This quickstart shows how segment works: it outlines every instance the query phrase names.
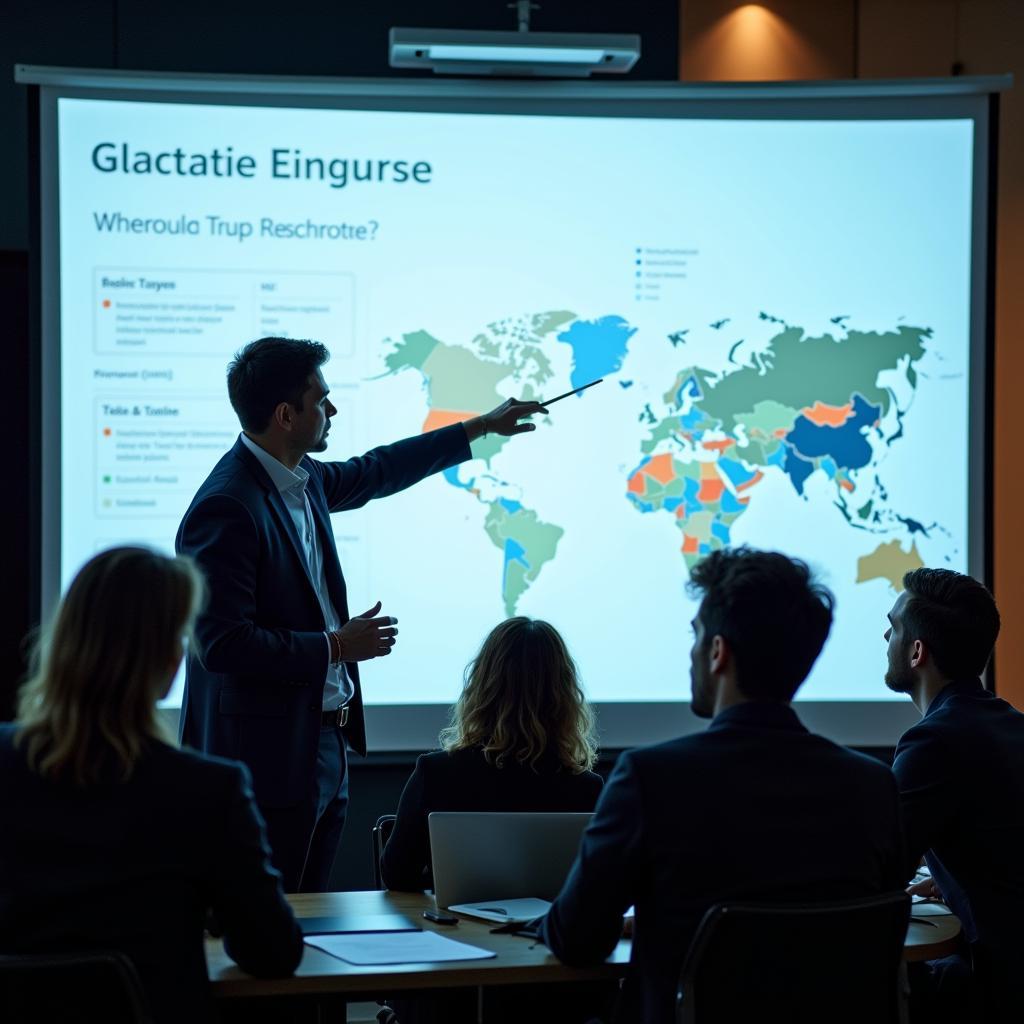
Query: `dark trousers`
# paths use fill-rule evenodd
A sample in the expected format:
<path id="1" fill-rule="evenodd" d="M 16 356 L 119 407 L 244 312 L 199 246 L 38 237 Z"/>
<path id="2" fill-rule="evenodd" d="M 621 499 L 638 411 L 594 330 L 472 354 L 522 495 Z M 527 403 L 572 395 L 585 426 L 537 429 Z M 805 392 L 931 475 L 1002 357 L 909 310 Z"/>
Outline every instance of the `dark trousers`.
<path id="1" fill-rule="evenodd" d="M 325 892 L 330 890 L 330 876 L 342 835 L 348 803 L 347 761 L 344 740 L 340 729 L 329 725 L 321 730 L 317 758 L 315 786 L 307 800 L 299 804 L 283 807 L 259 807 L 266 822 L 274 866 L 282 873 L 284 892 Z"/>

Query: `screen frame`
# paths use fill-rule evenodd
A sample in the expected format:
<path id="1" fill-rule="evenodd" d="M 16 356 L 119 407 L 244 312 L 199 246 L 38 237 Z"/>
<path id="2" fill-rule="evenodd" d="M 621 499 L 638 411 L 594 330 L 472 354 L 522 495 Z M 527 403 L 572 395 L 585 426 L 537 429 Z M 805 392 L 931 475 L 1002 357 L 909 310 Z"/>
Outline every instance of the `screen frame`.
<path id="1" fill-rule="evenodd" d="M 681 83 L 305 78 L 53 68 L 18 65 L 15 80 L 31 87 L 30 108 L 39 110 L 33 128 L 39 143 L 33 154 L 33 268 L 38 267 L 33 338 L 38 370 L 31 389 L 39 411 L 35 430 L 41 453 L 34 504 L 37 534 L 31 539 L 41 622 L 46 620 L 59 598 L 61 481 L 59 212 L 57 123 L 59 98 L 76 98 L 149 102 L 422 112 L 772 120 L 867 120 L 969 118 L 973 123 L 968 502 L 968 570 L 991 588 L 993 581 L 992 494 L 995 218 L 999 93 L 1013 84 L 1010 75 L 866 82 Z M 800 701 L 799 712 L 809 728 L 852 746 L 890 746 L 918 717 L 910 702 L 878 701 Z M 702 728 L 688 704 L 688 666 L 680 666 L 679 702 L 596 703 L 603 747 L 616 749 L 663 740 Z M 431 748 L 447 718 L 447 704 L 393 705 L 367 705 L 368 740 L 376 750 L 407 751 Z M 985 683 L 995 690 L 994 670 L 990 665 Z M 167 718 L 177 718 L 177 709 L 165 709 Z"/>

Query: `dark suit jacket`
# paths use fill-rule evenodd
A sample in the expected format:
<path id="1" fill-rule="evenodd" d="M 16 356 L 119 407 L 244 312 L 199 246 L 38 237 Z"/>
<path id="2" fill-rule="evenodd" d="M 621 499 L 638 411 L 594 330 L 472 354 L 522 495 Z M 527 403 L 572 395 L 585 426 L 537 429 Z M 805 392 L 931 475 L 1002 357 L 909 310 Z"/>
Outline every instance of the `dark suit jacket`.
<path id="1" fill-rule="evenodd" d="M 324 618 L 291 517 L 278 491 L 258 461 L 239 439 L 199 489 L 179 527 L 175 549 L 196 559 L 209 585 L 209 601 L 196 626 L 197 651 L 188 659 L 185 695 L 180 725 L 182 742 L 200 750 L 243 761 L 251 770 L 257 799 L 267 807 L 292 805 L 308 798 L 315 783 L 315 766 L 328 657 Z M 328 592 L 342 623 L 349 621 L 346 589 L 330 525 L 329 513 L 358 508 L 371 499 L 391 495 L 471 456 L 464 428 L 460 424 L 377 448 L 344 462 L 321 462 L 305 457 L 300 464 L 310 475 L 306 489 L 323 551 Z M 357 665 L 346 665 L 355 686 L 345 738 L 355 751 L 366 754 L 365 728 Z"/>
<path id="2" fill-rule="evenodd" d="M 543 924 L 544 941 L 559 958 L 572 966 L 599 962 L 611 952 L 621 933 L 623 912 L 632 904 L 637 908 L 632 955 L 635 970 L 624 986 L 624 1018 L 659 1024 L 674 1020 L 674 1000 L 681 964 L 701 917 L 712 904 L 730 901 L 794 901 L 853 898 L 898 889 L 905 881 L 896 786 L 889 768 L 807 732 L 789 706 L 773 703 L 747 703 L 721 712 L 705 732 L 622 754 L 606 786 L 570 876 Z"/>
<path id="3" fill-rule="evenodd" d="M 908 854 L 914 866 L 925 854 L 934 877 L 963 926 L 966 937 L 997 957 L 1019 952 L 1019 929 L 1024 910 L 1024 716 L 983 687 L 977 679 L 950 684 L 935 697 L 921 722 L 906 732 L 898 744 L 894 768 L 903 807 Z"/>
<path id="4" fill-rule="evenodd" d="M 14 747 L 14 726 L 2 725 L 0 737 L 0 951 L 21 953 L 108 949 L 123 951 L 136 965 L 158 1022 L 212 1020 L 202 937 L 207 910 L 212 908 L 223 928 L 228 951 L 245 971 L 263 976 L 290 975 L 302 956 L 302 938 L 271 861 L 245 767 L 152 743 L 129 781 L 103 783 L 84 788 L 49 781 L 28 769 L 22 749 Z"/>
<path id="5" fill-rule="evenodd" d="M 575 774 L 563 768 L 553 759 L 538 764 L 537 770 L 518 763 L 507 763 L 499 769 L 486 760 L 480 747 L 451 752 L 437 751 L 420 756 L 401 796 L 394 831 L 385 848 L 381 864 L 384 881 L 389 889 L 415 891 L 433 887 L 427 818 L 431 811 L 592 812 L 604 783 L 600 777 L 591 771 Z"/>

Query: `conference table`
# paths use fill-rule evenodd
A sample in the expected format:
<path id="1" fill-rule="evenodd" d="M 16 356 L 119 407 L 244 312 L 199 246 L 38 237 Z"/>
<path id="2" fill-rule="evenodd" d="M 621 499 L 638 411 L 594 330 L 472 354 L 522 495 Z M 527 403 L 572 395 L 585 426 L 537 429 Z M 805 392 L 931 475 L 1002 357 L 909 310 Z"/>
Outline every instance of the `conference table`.
<path id="1" fill-rule="evenodd" d="M 626 976 L 631 947 L 628 939 L 621 940 L 605 962 L 588 968 L 569 968 L 559 962 L 543 945 L 526 938 L 508 934 L 492 934 L 493 924 L 461 916 L 457 926 L 435 924 L 422 918 L 421 911 L 434 907 L 433 898 L 425 894 L 368 891 L 292 895 L 288 897 L 297 917 L 404 915 L 423 929 L 495 952 L 495 958 L 434 964 L 426 963 L 365 966 L 353 965 L 307 945 L 301 963 L 293 976 L 279 979 L 256 979 L 244 973 L 228 958 L 219 940 L 207 939 L 206 958 L 214 997 L 233 1000 L 261 996 L 322 997 L 343 996 L 355 1001 L 368 1000 L 380 995 L 433 989 L 610 980 Z M 916 917 L 915 904 L 904 947 L 904 961 L 917 961 L 947 956 L 955 950 L 960 929 L 959 919 L 949 914 Z"/>

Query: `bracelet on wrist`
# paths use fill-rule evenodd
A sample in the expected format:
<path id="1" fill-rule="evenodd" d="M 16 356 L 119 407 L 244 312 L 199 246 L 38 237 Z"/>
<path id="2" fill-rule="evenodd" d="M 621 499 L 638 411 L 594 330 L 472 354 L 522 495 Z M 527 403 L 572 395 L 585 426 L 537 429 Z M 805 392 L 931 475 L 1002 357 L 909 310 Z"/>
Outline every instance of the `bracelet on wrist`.
<path id="1" fill-rule="evenodd" d="M 338 664 L 343 660 L 342 653 L 342 643 L 337 632 L 330 632 L 329 635 L 330 640 L 331 664 Z"/>

